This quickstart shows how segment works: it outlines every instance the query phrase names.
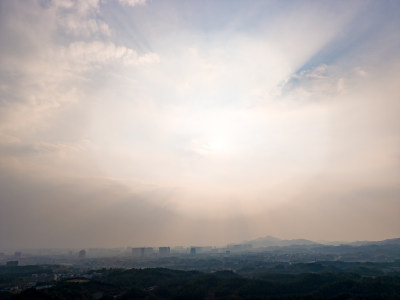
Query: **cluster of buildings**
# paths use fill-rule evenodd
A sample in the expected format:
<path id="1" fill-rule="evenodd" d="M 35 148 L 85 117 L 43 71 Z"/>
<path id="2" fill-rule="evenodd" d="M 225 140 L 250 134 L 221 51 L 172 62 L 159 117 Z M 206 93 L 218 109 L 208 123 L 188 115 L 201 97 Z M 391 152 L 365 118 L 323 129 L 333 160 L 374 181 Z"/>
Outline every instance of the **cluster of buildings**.
<path id="1" fill-rule="evenodd" d="M 152 256 L 156 253 L 152 247 L 134 247 L 136 248 L 132 248 L 132 256 L 137 257 L 148 257 Z M 170 251 L 170 247 L 159 247 L 158 250 L 158 255 L 161 256 L 166 256 L 170 255 L 171 249 Z"/>
<path id="2" fill-rule="evenodd" d="M 252 250 L 252 244 L 230 244 L 223 248 L 220 248 L 208 246 L 193 246 L 189 247 L 179 246 L 171 248 L 169 246 L 157 247 L 138 247 L 105 248 L 97 248 L 81 249 L 81 251 L 65 249 L 61 252 L 49 251 L 45 252 L 39 249 L 36 253 L 30 253 L 22 255 L 20 251 L 13 252 L 13 254 L 6 254 L 0 251 L 0 265 L 14 266 L 40 263 L 43 264 L 55 264 L 59 262 L 72 261 L 76 263 L 78 261 L 84 261 L 88 258 L 132 257 L 137 258 L 146 258 L 167 257 L 171 255 L 178 255 L 189 256 L 215 254 L 227 254 L 245 252 Z"/>
<path id="3" fill-rule="evenodd" d="M 20 257 L 21 259 L 22 253 L 18 251 L 16 252 L 15 252 L 11 260 L 6 261 L 5 265 L 8 266 L 18 266 L 19 262 Z M 0 260 L 2 260 L 7 256 L 4 253 L 0 253 Z M 10 258 L 9 256 L 8 258 Z"/>
<path id="4" fill-rule="evenodd" d="M 251 249 L 251 245 L 245 245 L 231 245 L 226 248 L 206 247 L 195 247 L 193 246 L 188 248 L 180 247 L 176 247 L 172 249 L 172 251 L 170 247 L 160 247 L 156 248 L 150 247 L 137 247 L 131 248 L 131 252 L 133 257 L 141 258 L 148 257 L 156 257 L 154 256 L 163 257 L 168 256 L 172 253 L 175 254 L 188 255 L 193 256 L 199 254 L 215 254 L 219 253 L 230 254 L 232 250 L 234 252 L 246 251 Z"/>

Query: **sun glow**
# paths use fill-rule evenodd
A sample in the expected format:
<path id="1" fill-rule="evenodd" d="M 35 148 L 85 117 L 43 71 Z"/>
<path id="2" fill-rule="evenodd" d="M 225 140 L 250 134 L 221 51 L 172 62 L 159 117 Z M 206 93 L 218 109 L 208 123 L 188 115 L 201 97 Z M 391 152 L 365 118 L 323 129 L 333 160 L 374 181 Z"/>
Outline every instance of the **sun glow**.
<path id="1" fill-rule="evenodd" d="M 187 148 L 186 150 L 198 154 L 196 155 L 204 156 L 220 154 L 224 153 L 228 151 L 228 145 L 225 139 L 221 138 L 217 137 L 219 138 L 205 138 L 200 140 L 198 139 L 193 140 Z"/>
<path id="2" fill-rule="evenodd" d="M 225 142 L 222 138 L 216 138 L 212 140 L 208 143 L 209 148 L 211 152 L 220 152 L 225 150 L 226 143 Z"/>

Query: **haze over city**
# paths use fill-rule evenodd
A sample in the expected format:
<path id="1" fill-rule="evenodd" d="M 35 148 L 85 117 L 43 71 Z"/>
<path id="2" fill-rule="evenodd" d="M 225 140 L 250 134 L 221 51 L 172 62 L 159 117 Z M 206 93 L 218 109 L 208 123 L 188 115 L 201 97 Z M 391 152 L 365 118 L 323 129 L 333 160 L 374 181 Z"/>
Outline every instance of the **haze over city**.
<path id="1" fill-rule="evenodd" d="M 270 235 L 285 239 L 301 238 L 319 241 L 381 240 L 400 237 L 400 1 L 235 1 L 84 0 L 0 0 L 0 248 L 36 248 L 207 245 L 221 246 Z"/>

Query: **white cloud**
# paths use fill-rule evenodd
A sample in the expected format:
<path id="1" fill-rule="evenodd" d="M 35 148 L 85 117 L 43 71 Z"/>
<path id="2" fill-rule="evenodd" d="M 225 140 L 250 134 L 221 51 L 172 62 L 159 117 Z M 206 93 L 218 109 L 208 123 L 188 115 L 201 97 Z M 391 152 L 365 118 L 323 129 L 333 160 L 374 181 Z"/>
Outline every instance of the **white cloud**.
<path id="1" fill-rule="evenodd" d="M 90 14 L 99 10 L 99 5 L 100 1 L 98 0 L 52 0 L 51 3 L 52 6 L 59 9 L 70 9 L 79 14 L 84 15 Z"/>
<path id="2" fill-rule="evenodd" d="M 86 19 L 79 16 L 71 15 L 59 17 L 58 22 L 59 26 L 64 29 L 66 33 L 76 36 L 81 36 L 88 37 L 92 35 L 98 33 L 107 36 L 111 36 L 111 30 L 107 24 L 94 18 Z"/>
<path id="3" fill-rule="evenodd" d="M 148 53 L 140 56 L 135 50 L 122 46 L 117 46 L 111 42 L 106 43 L 99 41 L 95 41 L 93 42 L 76 42 L 72 43 L 64 50 L 63 57 L 68 60 L 73 64 L 89 66 L 113 63 L 120 63 L 123 65 L 135 65 L 160 62 L 157 54 L 153 53 Z"/>
<path id="4" fill-rule="evenodd" d="M 72 8 L 74 6 L 75 2 L 71 0 L 54 0 L 50 2 L 54 7 L 61 8 Z"/>
<path id="5" fill-rule="evenodd" d="M 13 14 L 1 19 L 2 29 L 10 38 L 10 42 L 2 45 L 8 46 L 1 48 L 0 69 L 5 80 L 0 89 L 1 100 L 6 104 L 1 108 L 0 129 L 2 161 L 9 159 L 22 165 L 28 165 L 35 157 L 48 166 L 47 171 L 57 167 L 53 164 L 63 152 L 72 162 L 86 151 L 75 151 L 86 138 L 81 136 L 85 123 L 86 109 L 79 113 L 74 110 L 78 104 L 84 106 L 92 100 L 91 92 L 84 87 L 87 82 L 97 82 L 96 73 L 90 71 L 102 69 L 101 75 L 108 76 L 105 67 L 132 69 L 159 62 L 159 56 L 154 53 L 140 54 L 132 48 L 99 39 L 98 34 L 102 31 L 97 27 L 108 24 L 97 21 L 96 17 L 100 10 L 99 1 L 53 1 L 50 6 L 42 6 L 37 3 L 20 2 L 7 3 L 6 9 Z M 61 42 L 53 37 L 70 29 L 78 34 L 71 36 Z M 42 32 L 33 38 L 33 32 Z M 68 137 L 59 133 L 60 128 Z M 79 41 L 85 35 L 85 41 Z M 55 152 L 55 148 L 64 150 Z M 64 121 L 69 124 L 66 129 Z M 70 118 L 75 119 L 71 124 Z"/>
<path id="6" fill-rule="evenodd" d="M 18 191 L 33 191 L 21 195 L 21 204 L 46 198 L 51 206 L 37 206 L 57 217 L 61 204 L 90 199 L 116 214 L 110 220 L 118 226 L 108 228 L 118 231 L 135 223 L 119 223 L 122 212 L 129 221 L 131 212 L 154 219 L 153 208 L 167 207 L 180 221 L 184 215 L 186 224 L 171 227 L 174 234 L 181 228 L 190 228 L 191 218 L 203 218 L 206 225 L 212 220 L 240 215 L 262 234 L 263 228 L 274 226 L 267 213 L 275 209 L 282 225 L 289 231 L 292 220 L 301 221 L 301 216 L 294 214 L 288 218 L 286 213 L 293 203 L 304 207 L 302 216 L 311 216 L 305 211 L 322 199 L 348 198 L 351 193 L 375 185 L 377 190 L 393 189 L 399 178 L 398 84 L 395 79 L 399 78 L 398 53 L 394 58 L 368 53 L 381 67 L 351 58 L 343 61 L 343 53 L 329 63 L 320 57 L 316 67 L 293 73 L 326 48 L 337 35 L 347 31 L 346 22 L 350 18 L 329 9 L 319 10 L 299 3 L 300 10 L 285 6 L 285 13 L 273 15 L 261 11 L 262 25 L 240 13 L 243 27 L 223 28 L 214 20 L 207 26 L 183 15 L 180 7 L 168 6 L 177 18 L 166 26 L 166 8 L 156 1 L 149 9 L 155 17 L 121 5 L 144 5 L 146 1 L 120 1 L 120 6 L 100 1 L 57 0 L 48 6 L 22 1 L 4 2 L 6 14 L 0 16 L 0 31 L 7 42 L 0 41 L 1 98 L 0 125 L 0 176 L 14 175 L 13 183 Z M 58 196 L 86 176 L 82 195 Z M 105 178 L 113 178 L 108 197 L 98 197 L 98 186 L 104 186 Z M 130 201 L 152 205 L 147 212 L 140 206 L 128 206 Z M 77 211 L 72 207 L 64 217 L 75 219 Z M 81 240 L 97 231 L 82 225 L 86 231 Z M 46 192 L 48 184 L 55 184 L 51 198 Z M 346 206 L 343 200 L 336 212 L 337 217 Z M 378 224 L 372 213 L 368 216 L 373 221 L 368 229 Z M 24 214 L 33 222 L 40 218 L 33 218 L 27 209 Z M 140 190 L 138 202 L 130 196 Z M 4 235 L 12 226 L 0 226 Z M 119 190 L 124 185 L 131 187 L 129 192 Z M 94 225 L 103 218 L 93 215 Z M 193 10 L 202 18 L 210 15 Z M 12 206 L 14 201 L 11 196 L 6 202 Z M 81 224 L 90 224 L 83 215 Z M 127 229 L 120 241 L 130 235 Z M 222 231 L 214 240 L 226 236 Z M 381 218 L 388 214 L 382 207 Z M 66 178 L 80 178 L 71 183 Z M 33 177 L 25 181 L 18 176 Z M 47 233 L 37 228 L 32 232 Z M 12 211 L 21 218 L 17 208 Z M 35 182 L 38 173 L 42 179 Z M 36 191 L 37 186 L 45 192 Z"/>
<path id="7" fill-rule="evenodd" d="M 131 6 L 144 5 L 146 4 L 147 0 L 117 0 L 122 4 L 127 6 Z"/>
<path id="8" fill-rule="evenodd" d="M 87 0 L 81 1 L 65 0 L 52 1 L 52 8 L 54 8 L 56 13 L 58 26 L 68 34 L 75 36 L 89 37 L 94 34 L 99 34 L 107 36 L 111 36 L 111 31 L 108 24 L 96 18 L 100 11 L 99 2 L 98 0 Z"/>

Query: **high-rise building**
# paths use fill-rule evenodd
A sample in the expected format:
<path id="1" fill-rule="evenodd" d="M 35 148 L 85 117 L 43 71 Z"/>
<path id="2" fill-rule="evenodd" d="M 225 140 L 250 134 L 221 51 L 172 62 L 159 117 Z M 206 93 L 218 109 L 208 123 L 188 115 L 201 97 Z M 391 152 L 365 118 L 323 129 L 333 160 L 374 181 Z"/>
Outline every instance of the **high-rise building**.
<path id="1" fill-rule="evenodd" d="M 132 248 L 132 255 L 135 257 L 147 257 L 152 255 L 153 253 L 153 248 L 149 247 L 135 247 L 137 248 Z"/>
<path id="2" fill-rule="evenodd" d="M 82 259 L 86 257 L 86 250 L 82 249 L 83 250 L 79 251 L 78 256 L 81 260 Z"/>
<path id="3" fill-rule="evenodd" d="M 142 248 L 141 252 L 141 256 L 143 257 L 147 257 L 152 255 L 153 253 L 153 248 L 149 247 L 146 247 Z"/>
<path id="4" fill-rule="evenodd" d="M 170 247 L 159 247 L 159 255 L 162 256 L 168 256 L 170 253 Z"/>
<path id="5" fill-rule="evenodd" d="M 195 247 L 191 247 L 190 251 L 190 255 L 195 255 L 196 253 L 196 248 Z"/>
<path id="6" fill-rule="evenodd" d="M 141 249 L 143 248 L 137 247 L 133 248 L 132 249 L 132 256 L 136 257 L 140 257 L 141 255 Z"/>

